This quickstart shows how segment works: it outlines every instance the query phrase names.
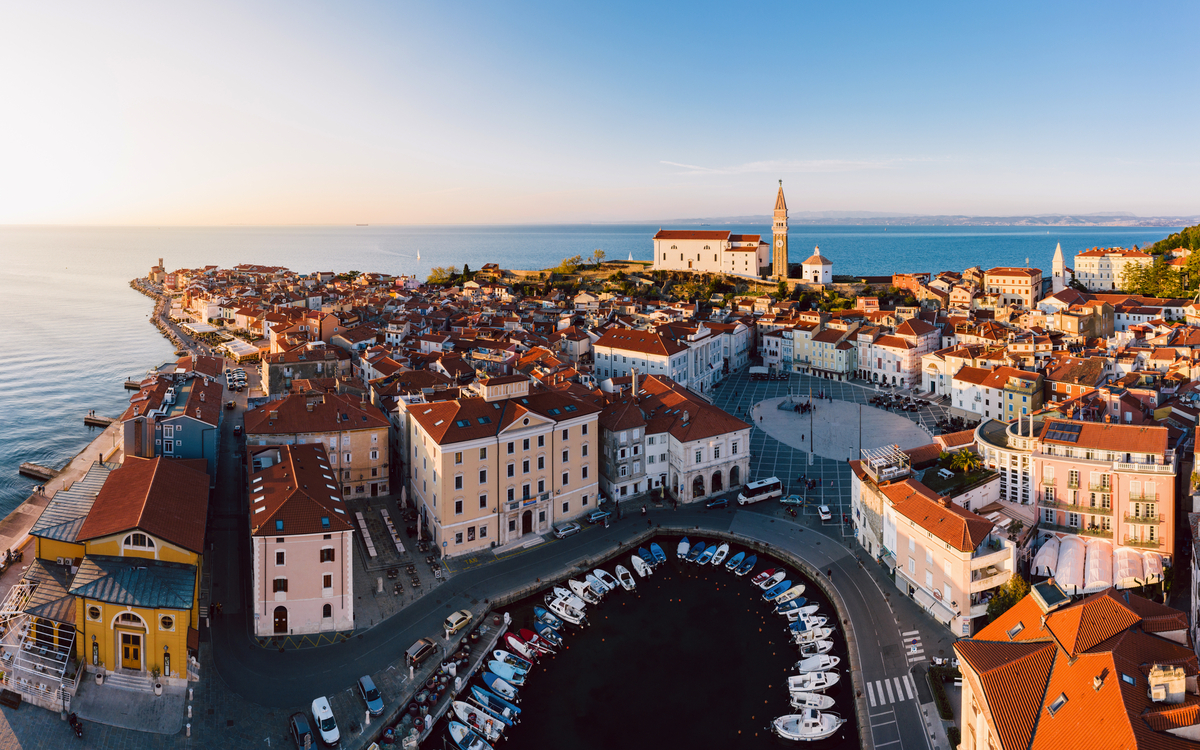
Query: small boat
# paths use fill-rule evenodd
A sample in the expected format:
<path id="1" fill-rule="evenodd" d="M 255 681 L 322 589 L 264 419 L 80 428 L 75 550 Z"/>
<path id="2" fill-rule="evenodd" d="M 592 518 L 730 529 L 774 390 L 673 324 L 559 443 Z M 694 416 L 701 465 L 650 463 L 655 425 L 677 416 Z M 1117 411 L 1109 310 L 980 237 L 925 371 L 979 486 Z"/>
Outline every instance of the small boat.
<path id="1" fill-rule="evenodd" d="M 846 721 L 835 713 L 818 711 L 817 709 L 805 709 L 802 713 L 785 715 L 775 718 L 772 723 L 772 729 L 776 735 L 784 739 L 796 741 L 804 740 L 809 741 L 825 739 L 833 735 L 842 725 Z"/>
<path id="2" fill-rule="evenodd" d="M 583 625 L 585 618 L 583 611 L 576 608 L 567 603 L 565 599 L 554 599 L 547 604 L 553 613 L 565 621 L 575 625 Z"/>
<path id="3" fill-rule="evenodd" d="M 656 541 L 650 544 L 650 550 L 654 558 L 654 565 L 659 565 L 666 562 L 666 555 Z"/>
<path id="4" fill-rule="evenodd" d="M 786 579 L 786 571 L 782 569 L 779 569 L 764 581 L 758 584 L 760 588 L 765 591 L 770 589 Z"/>
<path id="5" fill-rule="evenodd" d="M 783 603 L 776 602 L 775 614 L 785 615 L 799 610 L 806 606 L 807 600 L 803 597 L 798 597 Z M 815 607 L 816 605 L 810 605 Z"/>
<path id="6" fill-rule="evenodd" d="M 603 569 L 594 569 L 593 574 L 611 590 L 615 590 L 619 584 L 616 578 Z"/>
<path id="7" fill-rule="evenodd" d="M 502 640 L 512 651 L 526 660 L 532 662 L 536 662 L 540 656 L 540 652 L 522 639 L 515 633 L 510 632 L 506 634 Z"/>
<path id="8" fill-rule="evenodd" d="M 490 742 L 496 742 L 501 738 L 501 734 L 506 724 L 485 710 L 462 701 L 454 700 L 451 705 L 455 716 L 472 730 Z"/>
<path id="9" fill-rule="evenodd" d="M 527 673 L 532 669 L 532 663 L 515 655 L 510 652 L 500 649 L 497 649 L 492 652 L 496 660 L 508 664 L 518 670 Z"/>
<path id="10" fill-rule="evenodd" d="M 569 579 L 568 584 L 572 592 L 585 602 L 589 604 L 599 604 L 600 598 L 588 583 L 583 582 L 576 579 Z"/>
<path id="11" fill-rule="evenodd" d="M 556 630 L 560 629 L 563 625 L 563 621 L 548 610 L 540 606 L 535 606 L 534 611 L 537 621 L 545 624 Z"/>
<path id="12" fill-rule="evenodd" d="M 789 626 L 794 642 L 800 644 L 812 641 L 827 639 L 832 635 L 832 629 L 827 627 L 811 626 L 804 622 L 793 623 Z"/>
<path id="13" fill-rule="evenodd" d="M 520 721 L 521 709 L 514 704 L 479 686 L 471 685 L 471 699 L 478 705 L 487 710 L 510 726 Z"/>
<path id="14" fill-rule="evenodd" d="M 735 574 L 740 577 L 747 575 L 752 571 L 757 561 L 756 555 L 751 555 L 736 569 Z"/>
<path id="15" fill-rule="evenodd" d="M 761 572 L 753 577 L 751 583 L 754 585 L 758 586 L 773 576 L 777 570 L 773 568 L 769 568 Z"/>
<path id="16" fill-rule="evenodd" d="M 633 591 L 636 587 L 636 583 L 634 577 L 624 565 L 617 565 L 615 569 L 617 579 L 622 587 L 627 591 Z"/>
<path id="17" fill-rule="evenodd" d="M 729 545 L 726 543 L 722 543 L 717 549 L 710 562 L 714 567 L 718 567 L 723 564 L 729 552 Z"/>
<path id="18" fill-rule="evenodd" d="M 705 549 L 705 543 L 701 541 L 692 546 L 686 557 L 686 562 L 695 562 Z"/>
<path id="19" fill-rule="evenodd" d="M 800 644 L 800 656 L 805 657 L 828 653 L 832 648 L 833 644 L 833 640 L 819 640 L 817 641 L 812 641 Z"/>
<path id="20" fill-rule="evenodd" d="M 647 563 L 645 559 L 642 557 L 636 555 L 631 557 L 631 562 L 635 571 L 639 577 L 646 577 L 650 575 L 652 571 L 652 563 Z"/>
<path id="21" fill-rule="evenodd" d="M 587 603 L 581 598 L 568 589 L 560 586 L 556 586 L 552 589 L 553 597 L 548 596 L 546 601 L 551 601 L 556 598 L 561 599 L 571 606 L 581 611 L 585 610 Z"/>
<path id="22" fill-rule="evenodd" d="M 804 692 L 796 692 L 791 694 L 790 698 L 792 707 L 798 709 L 815 709 L 819 710 L 832 708 L 835 702 L 832 696 L 828 696 L 820 693 Z"/>
<path id="23" fill-rule="evenodd" d="M 527 677 L 526 673 L 517 669 L 511 665 L 497 660 L 490 660 L 487 664 L 488 669 L 501 678 L 513 685 L 519 687 L 524 686 Z"/>
<path id="24" fill-rule="evenodd" d="M 745 558 L 745 551 L 740 551 L 724 563 L 725 569 L 730 572 L 736 571 L 740 566 Z"/>
<path id="25" fill-rule="evenodd" d="M 840 662 L 840 657 L 827 654 L 820 654 L 804 658 L 797 662 L 795 666 L 796 670 L 801 673 L 818 672 L 822 672 L 835 668 Z"/>
<path id="26" fill-rule="evenodd" d="M 807 615 L 796 612 L 794 618 L 789 616 L 790 627 L 796 630 L 797 626 L 811 628 L 824 627 L 828 622 L 828 617 L 821 615 L 809 614 Z"/>
<path id="27" fill-rule="evenodd" d="M 685 536 L 680 541 L 677 546 L 677 558 L 683 559 L 687 557 L 690 547 L 690 543 L 687 537 Z"/>
<path id="28" fill-rule="evenodd" d="M 789 693 L 810 692 L 822 692 L 836 684 L 840 678 L 839 672 L 835 670 L 824 672 L 814 672 L 788 676 L 788 687 Z"/>
<path id="29" fill-rule="evenodd" d="M 585 581 L 592 590 L 598 597 L 602 598 L 610 592 L 610 588 L 596 576 L 592 573 L 588 573 L 585 577 Z"/>
<path id="30" fill-rule="evenodd" d="M 517 689 L 512 685 L 497 675 L 489 671 L 485 671 L 481 678 L 486 686 L 492 691 L 501 697 L 507 700 L 517 702 L 520 700 L 517 696 Z"/>
<path id="31" fill-rule="evenodd" d="M 543 653 L 547 653 L 551 654 L 556 652 L 549 642 L 542 638 L 532 630 L 523 628 L 519 630 L 519 637 L 523 640 L 531 647 Z"/>
<path id="32" fill-rule="evenodd" d="M 637 553 L 638 557 L 649 567 L 653 567 L 656 563 L 654 555 L 644 547 L 640 547 Z M 635 564 L 635 570 L 636 568 L 636 562 Z"/>
<path id="33" fill-rule="evenodd" d="M 538 621 L 534 625 L 534 629 L 538 636 L 549 643 L 552 647 L 559 648 L 563 644 L 562 637 L 558 634 L 556 630 L 546 623 Z"/>
<path id="34" fill-rule="evenodd" d="M 709 564 L 715 555 L 716 549 L 713 545 L 709 544 L 699 556 L 696 561 L 698 565 L 705 565 Z"/>
<path id="35" fill-rule="evenodd" d="M 802 621 L 811 622 L 815 622 L 815 618 L 824 616 L 816 615 L 818 605 L 812 604 L 784 614 L 790 622 Z"/>
<path id="36" fill-rule="evenodd" d="M 767 601 L 772 601 L 792 587 L 792 582 L 789 580 L 783 580 L 773 585 L 765 591 L 762 598 Z"/>
<path id="37" fill-rule="evenodd" d="M 461 722 L 455 721 L 450 721 L 448 729 L 449 733 L 457 746 L 462 750 L 493 750 L 492 746 L 488 743 L 477 733 Z"/>
<path id="38" fill-rule="evenodd" d="M 777 606 L 781 603 L 785 603 L 793 600 L 799 597 L 805 590 L 805 584 L 797 584 L 788 589 L 774 599 Z"/>

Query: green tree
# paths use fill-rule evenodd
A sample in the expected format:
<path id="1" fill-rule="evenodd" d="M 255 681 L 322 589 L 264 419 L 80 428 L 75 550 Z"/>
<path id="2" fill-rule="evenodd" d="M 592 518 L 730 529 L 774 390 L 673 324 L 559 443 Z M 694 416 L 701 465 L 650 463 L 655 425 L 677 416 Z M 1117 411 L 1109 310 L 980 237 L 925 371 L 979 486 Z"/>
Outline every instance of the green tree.
<path id="1" fill-rule="evenodd" d="M 994 621 L 1001 615 L 1030 593 L 1030 584 L 1018 574 L 1014 573 L 1012 578 L 998 589 L 988 604 L 987 611 L 990 621 Z"/>
<path id="2" fill-rule="evenodd" d="M 465 282 L 474 279 L 474 274 L 469 268 L 468 264 L 464 263 L 463 270 L 461 276 L 462 281 Z"/>
<path id="3" fill-rule="evenodd" d="M 776 293 L 777 299 L 782 300 L 787 299 L 789 295 L 788 283 L 784 280 L 780 280 L 778 283 Z"/>
<path id="4" fill-rule="evenodd" d="M 575 274 L 584 263 L 582 255 L 576 255 L 562 260 L 558 267 L 552 270 L 558 273 L 566 275 L 569 274 Z"/>
<path id="5" fill-rule="evenodd" d="M 427 279 L 428 283 L 435 284 L 446 284 L 451 282 L 457 275 L 457 269 L 453 266 L 438 266 L 432 268 Z"/>
<path id="6" fill-rule="evenodd" d="M 966 448 L 953 452 L 951 460 L 951 468 L 959 471 L 968 472 L 975 468 L 981 464 L 981 460 L 978 455 Z"/>
<path id="7" fill-rule="evenodd" d="M 601 249 L 598 248 L 593 251 L 592 256 L 593 264 L 598 268 L 604 261 L 606 253 Z"/>

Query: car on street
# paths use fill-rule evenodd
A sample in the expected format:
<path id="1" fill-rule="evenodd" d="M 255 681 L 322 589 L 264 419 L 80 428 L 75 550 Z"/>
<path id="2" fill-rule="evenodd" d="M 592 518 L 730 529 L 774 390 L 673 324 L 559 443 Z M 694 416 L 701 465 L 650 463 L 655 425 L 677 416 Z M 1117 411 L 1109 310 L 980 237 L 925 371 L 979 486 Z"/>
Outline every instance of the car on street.
<path id="1" fill-rule="evenodd" d="M 822 521 L 828 521 L 832 520 L 832 515 L 829 506 L 825 505 L 820 505 L 818 508 L 818 515 Z"/>
<path id="2" fill-rule="evenodd" d="M 322 743 L 329 747 L 335 747 L 339 745 L 340 735 L 333 713 L 327 698 L 323 696 L 314 700 L 311 707 L 314 720 Z"/>
<path id="3" fill-rule="evenodd" d="M 234 436 L 241 436 L 242 432 L 242 424 L 238 424 L 234 426 Z"/>
<path id="4" fill-rule="evenodd" d="M 611 515 L 610 511 L 596 510 L 589 514 L 588 518 L 588 522 L 592 524 L 597 524 L 605 522 Z"/>
<path id="5" fill-rule="evenodd" d="M 726 497 L 720 497 L 711 500 L 706 503 L 706 508 L 727 508 L 729 504 L 729 499 Z"/>
<path id="6" fill-rule="evenodd" d="M 472 619 L 472 613 L 468 610 L 463 609 L 455 612 L 448 616 L 444 622 L 444 629 L 451 634 L 457 633 L 468 625 Z"/>
<path id="7" fill-rule="evenodd" d="M 302 712 L 298 712 L 291 715 L 289 722 L 290 731 L 298 750 L 304 750 L 315 745 L 315 740 L 307 716 Z"/>
<path id="8" fill-rule="evenodd" d="M 406 663 L 414 667 L 418 666 L 437 651 L 437 644 L 429 638 L 421 638 L 412 645 L 406 652 L 405 657 Z"/>
<path id="9" fill-rule="evenodd" d="M 557 538 L 561 539 L 577 533 L 581 532 L 582 528 L 578 522 L 570 522 L 561 525 L 555 528 L 554 533 Z"/>
<path id="10" fill-rule="evenodd" d="M 236 408 L 236 402 L 232 400 L 226 402 L 225 408 L 228 410 L 232 410 Z"/>
<path id="11" fill-rule="evenodd" d="M 358 681 L 358 687 L 361 695 L 367 707 L 372 716 L 378 716 L 383 712 L 384 704 L 380 693 L 370 676 L 363 675 Z"/>
<path id="12" fill-rule="evenodd" d="M 798 495 L 788 495 L 780 500 L 782 505 L 787 506 L 799 507 L 804 505 L 804 499 Z"/>

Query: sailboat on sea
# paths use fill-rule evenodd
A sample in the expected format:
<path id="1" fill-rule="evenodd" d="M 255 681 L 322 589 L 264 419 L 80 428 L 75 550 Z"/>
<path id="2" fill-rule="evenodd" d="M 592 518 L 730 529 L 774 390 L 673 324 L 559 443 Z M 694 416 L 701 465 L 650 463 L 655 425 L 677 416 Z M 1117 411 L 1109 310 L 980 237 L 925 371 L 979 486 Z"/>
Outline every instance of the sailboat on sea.
<path id="1" fill-rule="evenodd" d="M 416 256 L 417 260 L 420 260 L 421 258 L 420 251 L 418 248 Z"/>
<path id="2" fill-rule="evenodd" d="M 628 261 L 631 262 L 634 260 L 632 256 L 632 252 L 630 252 L 628 257 Z"/>

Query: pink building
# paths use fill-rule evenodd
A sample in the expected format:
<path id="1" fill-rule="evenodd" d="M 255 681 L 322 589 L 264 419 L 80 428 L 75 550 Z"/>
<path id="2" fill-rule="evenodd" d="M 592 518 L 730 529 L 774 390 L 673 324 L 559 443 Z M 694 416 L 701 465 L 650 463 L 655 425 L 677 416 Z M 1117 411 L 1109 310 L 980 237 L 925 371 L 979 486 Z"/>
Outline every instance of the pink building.
<path id="1" fill-rule="evenodd" d="M 319 444 L 249 446 L 250 529 L 253 551 L 252 584 L 256 635 L 300 634 L 352 630 L 354 626 L 354 597 L 352 547 L 353 526 L 342 500 L 323 445 Z"/>

